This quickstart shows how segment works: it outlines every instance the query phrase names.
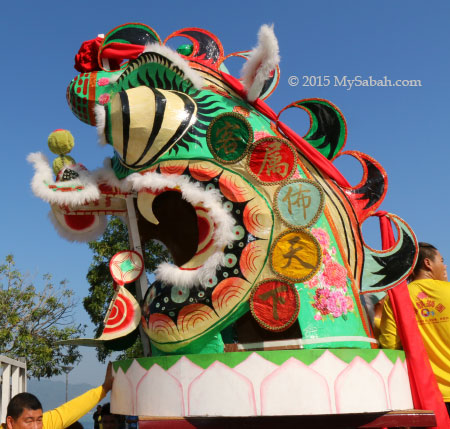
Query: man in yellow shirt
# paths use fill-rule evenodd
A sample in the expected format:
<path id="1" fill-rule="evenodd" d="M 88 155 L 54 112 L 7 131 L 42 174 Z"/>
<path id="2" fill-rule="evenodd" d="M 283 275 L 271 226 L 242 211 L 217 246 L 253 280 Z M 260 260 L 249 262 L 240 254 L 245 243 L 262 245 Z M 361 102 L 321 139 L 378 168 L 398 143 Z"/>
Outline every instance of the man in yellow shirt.
<path id="1" fill-rule="evenodd" d="M 438 250 L 433 246 L 427 243 L 419 243 L 419 256 L 411 278 L 412 280 L 408 285 L 408 290 L 415 312 L 417 322 L 434 374 L 450 415 L 450 283 L 447 278 L 447 271 L 444 259 Z M 380 328 L 381 332 L 379 339 L 380 345 L 384 348 L 401 349 L 401 342 L 397 330 L 392 308 L 389 299 L 384 304 Z"/>
<path id="2" fill-rule="evenodd" d="M 40 401 L 33 395 L 29 393 L 21 393 L 13 397 L 7 406 L 6 429 L 63 429 L 71 425 L 87 413 L 99 402 L 104 398 L 109 390 L 111 390 L 113 381 L 112 368 L 112 364 L 109 363 L 107 369 L 104 382 L 101 386 L 94 388 L 53 410 L 43 413 Z"/>

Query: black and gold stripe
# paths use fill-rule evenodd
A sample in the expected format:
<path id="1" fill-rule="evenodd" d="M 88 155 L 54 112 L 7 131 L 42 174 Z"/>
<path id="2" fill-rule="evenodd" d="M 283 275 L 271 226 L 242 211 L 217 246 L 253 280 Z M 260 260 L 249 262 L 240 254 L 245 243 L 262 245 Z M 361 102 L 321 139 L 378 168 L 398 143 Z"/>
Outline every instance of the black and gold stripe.
<path id="1" fill-rule="evenodd" d="M 176 144 L 197 120 L 197 107 L 195 101 L 189 96 L 183 93 L 171 90 L 158 89 L 145 86 L 141 86 L 117 93 L 112 99 L 106 119 L 106 128 L 109 132 L 109 140 L 125 165 L 132 169 L 138 169 L 151 164 L 163 154 Z"/>

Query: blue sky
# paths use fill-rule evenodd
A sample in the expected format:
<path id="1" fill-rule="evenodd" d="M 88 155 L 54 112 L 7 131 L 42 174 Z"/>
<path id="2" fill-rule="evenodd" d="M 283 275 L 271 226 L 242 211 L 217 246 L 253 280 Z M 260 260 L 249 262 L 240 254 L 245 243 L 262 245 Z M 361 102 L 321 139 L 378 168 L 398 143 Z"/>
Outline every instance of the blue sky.
<path id="1" fill-rule="evenodd" d="M 163 40 L 173 31 L 186 27 L 205 28 L 220 37 L 226 54 L 251 48 L 256 44 L 258 28 L 265 23 L 273 23 L 280 47 L 281 77 L 277 91 L 266 101 L 277 112 L 292 101 L 314 97 L 329 99 L 341 109 L 347 119 L 348 133 L 346 149 L 362 151 L 373 157 L 386 169 L 389 179 L 389 190 L 381 209 L 397 214 L 409 223 L 420 240 L 434 243 L 445 257 L 450 258 L 450 244 L 447 231 L 448 198 L 445 189 L 450 180 L 450 151 L 448 138 L 450 79 L 450 3 L 440 0 L 427 4 L 417 1 L 390 1 L 366 2 L 345 0 L 278 2 L 233 0 L 220 3 L 202 1 L 140 2 L 66 2 L 46 1 L 36 2 L 16 0 L 2 5 L 0 28 L 2 38 L 3 82 L 1 113 L 3 160 L 1 171 L 2 195 L 0 257 L 13 253 L 19 269 L 37 277 L 50 271 L 56 280 L 68 279 L 80 300 L 87 295 L 88 285 L 85 277 L 92 257 L 87 245 L 69 243 L 58 236 L 47 218 L 49 207 L 33 195 L 29 186 L 33 172 L 26 160 L 27 153 L 41 151 L 53 159 L 47 145 L 47 135 L 56 128 L 70 129 L 77 142 L 70 155 L 90 169 L 101 167 L 104 158 L 112 154 L 111 148 L 102 148 L 97 144 L 95 129 L 78 121 L 67 106 L 65 98 L 66 86 L 77 73 L 73 68 L 73 59 L 81 43 L 126 22 L 142 22 L 154 28 Z M 354 87 L 350 89 L 334 85 L 342 76 L 381 79 L 421 80 L 421 87 Z M 91 352 L 70 376 L 80 382 L 101 383 L 103 371 Z M 302 135 L 307 132 L 308 116 L 300 111 L 287 113 L 282 119 Z M 362 171 L 356 161 L 340 160 L 335 162 L 353 185 L 357 183 Z M 305 76 L 330 76 L 331 83 L 328 87 L 304 86 Z M 379 247 L 375 222 L 369 221 L 363 228 L 369 244 Z M 79 320 L 88 323 L 88 318 L 81 305 L 77 311 Z M 298 76 L 299 86 L 289 86 L 289 76 Z"/>

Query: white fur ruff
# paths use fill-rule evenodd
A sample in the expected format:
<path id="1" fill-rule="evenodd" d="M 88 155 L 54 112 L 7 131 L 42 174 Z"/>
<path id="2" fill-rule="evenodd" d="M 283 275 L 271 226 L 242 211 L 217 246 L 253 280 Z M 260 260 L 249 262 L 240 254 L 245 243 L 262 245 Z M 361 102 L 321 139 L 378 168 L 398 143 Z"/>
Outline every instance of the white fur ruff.
<path id="1" fill-rule="evenodd" d="M 32 153 L 28 155 L 27 160 L 34 165 L 35 171 L 31 184 L 32 191 L 38 197 L 51 204 L 75 206 L 80 205 L 100 199 L 100 192 L 94 176 L 87 171 L 78 171 L 79 177 L 70 181 L 60 182 L 55 182 L 53 178 L 53 173 L 46 157 L 41 153 Z M 84 190 L 69 192 L 61 192 L 53 190 L 48 186 L 82 186 Z"/>
<path id="2" fill-rule="evenodd" d="M 182 288 L 190 288 L 196 285 L 200 285 L 206 288 L 209 280 L 214 276 L 218 268 L 224 265 L 224 252 L 218 251 L 209 257 L 203 266 L 202 266 L 196 270 L 184 270 L 175 265 L 165 262 L 159 265 L 155 271 L 155 278 L 167 284 L 176 286 Z"/>
<path id="3" fill-rule="evenodd" d="M 258 98 L 261 92 L 265 82 L 269 77 L 271 73 L 279 63 L 280 59 L 278 42 L 273 30 L 273 26 L 263 25 L 258 32 L 258 46 L 252 50 L 247 61 L 244 65 L 242 69 L 241 75 L 244 87 L 247 91 L 247 99 L 252 102 Z"/>
<path id="4" fill-rule="evenodd" d="M 214 237 L 215 242 L 218 247 L 222 247 L 231 243 L 234 239 L 234 235 L 232 230 L 235 223 L 234 219 L 228 211 L 223 207 L 219 190 L 206 190 L 197 183 L 191 182 L 188 177 L 184 176 L 173 175 L 165 176 L 154 172 L 150 172 L 143 175 L 135 173 L 126 178 L 123 182 L 130 181 L 132 184 L 132 189 L 138 192 L 143 189 L 147 188 L 153 191 L 158 191 L 166 188 L 173 189 L 178 188 L 181 192 L 183 198 L 193 206 L 200 204 L 209 211 L 209 215 L 216 226 Z"/>
<path id="5" fill-rule="evenodd" d="M 192 287 L 196 285 L 201 285 L 206 287 L 209 279 L 214 276 L 218 267 L 224 264 L 224 254 L 222 249 L 229 244 L 235 239 L 233 228 L 235 224 L 235 220 L 227 210 L 223 207 L 221 197 L 218 190 L 206 190 L 200 186 L 200 184 L 191 182 L 188 177 L 175 175 L 165 176 L 154 172 L 150 172 L 144 175 L 134 174 L 123 180 L 132 182 L 132 189 L 138 192 L 144 189 L 149 189 L 155 192 L 165 189 L 180 189 L 183 198 L 193 206 L 201 204 L 206 209 L 215 226 L 215 230 L 213 236 L 216 252 L 199 268 L 195 270 L 185 270 L 173 264 L 165 263 L 160 264 L 155 272 L 155 277 L 162 282 L 168 284 L 181 287 Z"/>

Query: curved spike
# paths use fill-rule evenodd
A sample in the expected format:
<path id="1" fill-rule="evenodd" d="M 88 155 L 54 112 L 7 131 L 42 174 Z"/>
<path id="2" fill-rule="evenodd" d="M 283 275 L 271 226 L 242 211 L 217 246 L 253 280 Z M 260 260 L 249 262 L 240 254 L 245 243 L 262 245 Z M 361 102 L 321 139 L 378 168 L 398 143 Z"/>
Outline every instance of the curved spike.
<path id="1" fill-rule="evenodd" d="M 394 246 L 384 251 L 377 251 L 364 244 L 364 267 L 361 282 L 361 294 L 380 292 L 392 288 L 408 277 L 411 273 L 417 260 L 418 247 L 416 238 L 412 230 L 407 223 L 397 216 L 392 214 L 387 214 L 387 216 L 394 224 L 398 233 L 398 238 Z"/>
<path id="2" fill-rule="evenodd" d="M 388 188 L 388 181 L 387 174 L 383 167 L 375 160 L 371 157 L 359 151 L 345 151 L 338 156 L 347 155 L 352 156 L 360 161 L 363 169 L 363 177 L 359 184 L 350 188 L 343 188 L 354 208 L 358 218 L 361 223 L 376 211 L 384 199 Z"/>
<path id="3" fill-rule="evenodd" d="M 131 44 L 142 45 L 149 43 L 155 43 L 161 44 L 161 40 L 155 30 L 145 24 L 139 23 L 127 23 L 114 28 L 105 37 L 102 47 L 110 43 L 115 42 Z"/>
<path id="4" fill-rule="evenodd" d="M 105 37 L 98 53 L 99 63 L 104 70 L 102 58 L 110 56 L 103 52 L 112 46 L 114 51 L 120 50 L 124 50 L 123 58 L 120 58 L 120 60 L 135 58 L 142 52 L 143 48 L 146 44 L 153 43 L 161 44 L 161 40 L 155 30 L 145 24 L 137 23 L 128 23 L 119 26 L 110 31 Z M 116 53 L 113 60 L 117 63 L 114 68 L 120 68 L 120 62 Z M 135 51 L 130 57 L 130 48 L 135 47 Z M 142 47 L 142 49 L 137 48 Z"/>
<path id="5" fill-rule="evenodd" d="M 288 105 L 279 112 L 278 119 L 282 112 L 292 107 L 300 108 L 306 111 L 310 118 L 310 128 L 307 133 L 303 138 L 329 160 L 333 160 L 339 153 L 345 145 L 347 134 L 347 128 L 345 119 L 341 111 L 332 103 L 326 100 L 313 98 L 296 101 Z"/>
<path id="6" fill-rule="evenodd" d="M 277 87 L 279 83 L 280 75 L 280 69 L 278 65 L 277 65 L 272 74 L 265 82 L 258 98 L 262 100 L 266 100 L 274 91 Z M 239 57 L 248 60 L 249 55 L 251 51 L 240 51 L 228 55 L 224 57 L 219 66 L 219 70 L 230 74 L 225 64 L 224 63 L 228 58 L 233 57 Z"/>
<path id="7" fill-rule="evenodd" d="M 181 55 L 191 61 L 202 63 L 217 70 L 220 63 L 224 57 L 222 44 L 216 36 L 206 30 L 197 28 L 186 28 L 184 29 L 178 30 L 168 36 L 164 42 L 165 45 L 169 39 L 176 37 L 187 37 L 193 44 L 193 52 L 188 56 Z"/>
<path id="8" fill-rule="evenodd" d="M 134 343 L 137 335 L 136 333 L 140 322 L 142 313 L 138 302 L 131 292 L 125 287 L 115 285 L 116 289 L 108 309 L 104 322 L 104 327 L 101 335 L 96 338 L 79 338 L 61 341 L 57 344 L 72 345 L 79 345 L 97 347 L 103 344 L 108 348 L 112 350 L 123 350 L 122 346 L 129 347 L 127 338 L 130 334 Z M 108 343 L 111 341 L 117 341 L 117 343 Z"/>

